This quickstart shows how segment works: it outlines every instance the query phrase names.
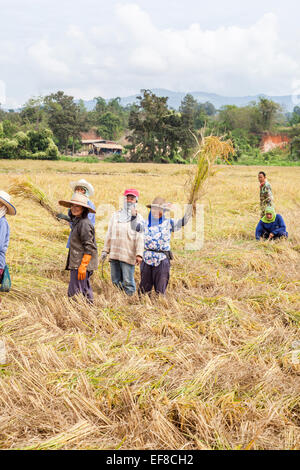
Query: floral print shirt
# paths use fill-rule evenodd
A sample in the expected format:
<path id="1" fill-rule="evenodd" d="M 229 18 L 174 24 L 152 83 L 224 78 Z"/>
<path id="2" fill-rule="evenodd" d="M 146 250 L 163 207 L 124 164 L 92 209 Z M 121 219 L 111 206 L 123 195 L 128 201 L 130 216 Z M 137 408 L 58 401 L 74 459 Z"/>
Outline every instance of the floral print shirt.
<path id="1" fill-rule="evenodd" d="M 165 259 L 168 258 L 166 254 L 157 252 L 157 250 L 162 251 L 170 251 L 171 233 L 181 229 L 189 220 L 191 216 L 191 212 L 189 212 L 181 219 L 175 220 L 170 218 L 166 218 L 159 224 L 148 226 L 148 222 L 144 221 L 141 223 L 135 223 L 133 220 L 131 225 L 133 229 L 139 232 L 144 232 L 144 250 L 143 261 L 147 264 L 156 267 Z"/>

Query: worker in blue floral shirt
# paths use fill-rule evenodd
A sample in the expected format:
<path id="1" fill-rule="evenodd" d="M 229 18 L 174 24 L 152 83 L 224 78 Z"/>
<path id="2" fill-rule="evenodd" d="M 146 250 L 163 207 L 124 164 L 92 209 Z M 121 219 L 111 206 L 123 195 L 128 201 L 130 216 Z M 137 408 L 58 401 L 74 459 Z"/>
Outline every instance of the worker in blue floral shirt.
<path id="1" fill-rule="evenodd" d="M 139 232 L 144 232 L 144 238 L 145 242 L 143 260 L 141 264 L 141 280 L 139 288 L 140 292 L 145 293 L 150 293 L 153 287 L 156 293 L 161 294 L 165 293 L 169 281 L 170 271 L 170 262 L 172 255 L 170 245 L 171 237 L 171 233 L 181 229 L 189 220 L 192 214 L 192 209 L 189 208 L 183 218 L 176 221 L 173 219 L 165 217 L 165 213 L 170 210 L 170 204 L 166 203 L 165 199 L 156 196 L 151 205 L 147 205 L 150 210 L 147 222 L 138 223 L 133 219 L 131 223 L 133 229 Z"/>

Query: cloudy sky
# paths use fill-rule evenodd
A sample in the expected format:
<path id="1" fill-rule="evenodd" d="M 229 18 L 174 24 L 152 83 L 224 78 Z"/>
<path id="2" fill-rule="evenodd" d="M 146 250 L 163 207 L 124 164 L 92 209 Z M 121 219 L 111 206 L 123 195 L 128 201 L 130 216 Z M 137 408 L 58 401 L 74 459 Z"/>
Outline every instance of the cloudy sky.
<path id="1" fill-rule="evenodd" d="M 4 107 L 13 107 L 23 104 L 29 97 L 47 94 L 61 89 L 77 98 L 90 99 L 96 96 L 111 97 L 135 94 L 142 88 L 164 88 L 175 91 L 204 91 L 230 96 L 254 95 L 261 93 L 279 95 L 300 93 L 300 4 L 298 0 L 253 0 L 247 3 L 236 0 L 132 0 L 0 0 L 0 101 Z"/>

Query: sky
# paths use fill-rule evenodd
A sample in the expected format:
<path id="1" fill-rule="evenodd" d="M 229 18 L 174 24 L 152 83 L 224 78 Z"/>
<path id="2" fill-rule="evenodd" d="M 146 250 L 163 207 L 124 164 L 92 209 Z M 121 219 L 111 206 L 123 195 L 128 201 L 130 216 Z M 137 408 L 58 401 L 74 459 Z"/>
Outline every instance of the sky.
<path id="1" fill-rule="evenodd" d="M 76 98 L 92 99 L 96 96 L 107 98 L 137 94 L 141 88 L 162 88 L 179 92 L 198 91 L 215 93 L 227 96 L 246 96 L 259 94 L 300 96 L 300 2 L 295 0 L 254 0 L 250 2 L 215 0 L 132 0 L 0 0 L 0 102 L 4 108 L 17 107 L 25 103 L 29 98 L 62 90 Z"/>

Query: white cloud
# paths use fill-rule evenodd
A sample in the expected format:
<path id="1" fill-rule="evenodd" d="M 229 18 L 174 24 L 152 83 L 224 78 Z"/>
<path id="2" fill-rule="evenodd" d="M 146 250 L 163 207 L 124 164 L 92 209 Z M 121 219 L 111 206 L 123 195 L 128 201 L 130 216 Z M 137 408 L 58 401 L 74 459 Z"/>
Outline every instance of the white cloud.
<path id="1" fill-rule="evenodd" d="M 13 64 L 17 62 L 16 55 L 17 55 L 17 51 L 16 46 L 13 42 L 13 41 L 6 40 L 2 40 L 1 42 L 0 40 L 0 64 Z"/>
<path id="2" fill-rule="evenodd" d="M 4 104 L 5 106 L 6 100 L 6 89 L 4 81 L 0 80 L 0 104 L 2 105 Z"/>
<path id="3" fill-rule="evenodd" d="M 14 78 L 10 81 L 8 72 L 0 78 L 10 85 L 8 92 L 11 98 L 17 88 L 16 68 L 19 67 L 24 96 L 29 94 L 36 95 L 42 91 L 47 93 L 60 89 L 73 91 L 76 97 L 92 98 L 98 94 L 105 97 L 120 96 L 138 92 L 142 88 L 167 88 L 179 91 L 203 91 L 236 96 L 261 93 L 278 94 L 293 93 L 293 81 L 300 79 L 299 48 L 296 42 L 286 42 L 279 29 L 278 16 L 272 13 L 265 14 L 254 23 L 243 27 L 238 25 L 205 29 L 197 21 L 184 28 L 163 28 L 154 23 L 147 11 L 135 3 L 119 3 L 111 7 L 110 16 L 104 21 L 99 20 L 99 14 L 89 18 L 89 26 L 71 19 L 69 24 L 55 33 L 55 29 L 41 30 L 40 35 L 28 43 L 28 38 L 22 45 L 17 38 L 5 43 L 5 47 L 0 46 L 0 64 L 5 64 Z"/>
<path id="4" fill-rule="evenodd" d="M 40 67 L 41 70 L 51 74 L 52 75 L 57 75 L 65 77 L 70 75 L 70 71 L 68 67 L 65 62 L 57 57 L 58 54 L 56 49 L 50 46 L 47 41 L 43 39 L 30 47 L 28 51 L 29 56 L 32 58 L 36 65 Z"/>
<path id="5" fill-rule="evenodd" d="M 179 82 L 183 84 L 185 89 L 212 91 L 219 93 L 240 94 L 252 92 L 265 91 L 271 85 L 278 92 L 283 92 L 291 86 L 290 77 L 300 72 L 298 62 L 287 55 L 282 46 L 278 32 L 276 15 L 272 14 L 266 14 L 255 24 L 248 28 L 235 27 L 221 28 L 214 30 L 202 30 L 199 24 L 192 24 L 188 29 L 179 31 L 169 30 L 159 30 L 152 25 L 149 18 L 135 6 L 119 7 L 118 15 L 127 34 L 133 38 L 131 42 L 127 41 L 130 64 L 134 65 L 136 73 L 147 71 L 152 76 L 161 73 L 161 87 L 168 86 L 175 88 Z M 138 36 L 140 40 L 138 44 L 134 41 Z"/>

